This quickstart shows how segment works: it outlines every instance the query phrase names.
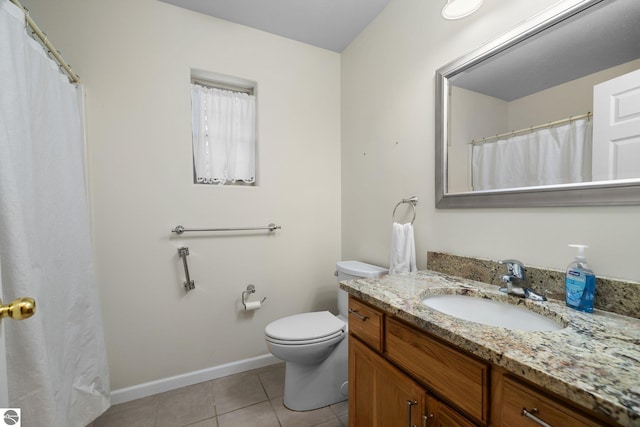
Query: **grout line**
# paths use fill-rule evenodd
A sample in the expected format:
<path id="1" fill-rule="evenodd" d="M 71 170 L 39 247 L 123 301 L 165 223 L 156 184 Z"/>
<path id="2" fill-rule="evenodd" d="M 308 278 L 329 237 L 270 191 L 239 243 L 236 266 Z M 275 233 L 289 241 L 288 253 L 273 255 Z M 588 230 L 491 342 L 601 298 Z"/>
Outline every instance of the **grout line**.
<path id="1" fill-rule="evenodd" d="M 258 375 L 257 373 L 258 379 L 262 387 L 264 392 L 267 397 L 267 401 L 268 401 L 271 408 L 280 427 L 282 427 L 282 423 L 274 406 L 274 404 L 266 389 L 266 387 L 259 373 Z"/>
<path id="2" fill-rule="evenodd" d="M 283 427 L 283 425 L 280 419 L 276 410 L 275 409 L 274 404 L 271 399 L 269 399 L 269 403 L 277 421 L 280 427 Z"/>
<path id="3" fill-rule="evenodd" d="M 280 427 L 283 427 L 285 421 L 280 419 L 278 412 L 275 408 L 276 403 L 274 402 L 282 399 L 283 401 L 284 396 L 278 396 L 271 398 L 267 392 L 267 380 L 263 380 L 260 374 L 268 373 L 268 369 L 262 368 L 258 368 L 259 372 L 246 371 L 245 373 L 249 375 L 256 375 L 265 395 L 273 414 Z M 196 424 L 206 420 L 210 420 L 215 419 L 215 425 L 219 427 L 220 423 L 219 416 L 224 414 L 219 414 L 216 402 L 216 396 L 213 394 L 214 416 L 196 422 Z M 158 419 L 159 413 L 159 408 L 157 402 L 155 402 L 153 416 L 152 425 L 158 427 L 160 420 Z M 329 406 L 330 411 L 336 420 L 341 424 L 343 424 L 342 420 L 334 408 L 335 404 Z M 241 408 L 234 409 L 232 412 L 245 409 L 251 406 L 260 404 L 265 402 L 264 400 Z M 153 400 L 155 395 L 136 400 L 148 399 Z M 212 388 L 214 380 L 204 381 L 209 382 Z M 326 420 L 321 423 L 325 423 L 332 420 Z M 192 426 L 193 424 L 185 425 L 184 427 Z M 275 367 L 274 365 L 274 369 L 281 369 Z"/>

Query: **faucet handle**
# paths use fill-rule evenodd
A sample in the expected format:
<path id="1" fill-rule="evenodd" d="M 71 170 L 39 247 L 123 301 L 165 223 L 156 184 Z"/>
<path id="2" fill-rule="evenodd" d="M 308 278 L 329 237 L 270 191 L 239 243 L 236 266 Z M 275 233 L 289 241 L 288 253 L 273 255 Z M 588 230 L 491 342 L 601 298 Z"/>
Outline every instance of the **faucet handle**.
<path id="1" fill-rule="evenodd" d="M 521 280 L 524 280 L 525 276 L 523 263 L 521 261 L 513 259 L 509 259 L 507 260 L 499 260 L 498 262 L 501 264 L 506 264 L 508 272 L 513 276 Z"/>
<path id="2" fill-rule="evenodd" d="M 500 278 L 501 282 L 506 283 L 511 283 L 513 278 L 513 276 L 509 274 L 505 275 L 500 276 Z"/>

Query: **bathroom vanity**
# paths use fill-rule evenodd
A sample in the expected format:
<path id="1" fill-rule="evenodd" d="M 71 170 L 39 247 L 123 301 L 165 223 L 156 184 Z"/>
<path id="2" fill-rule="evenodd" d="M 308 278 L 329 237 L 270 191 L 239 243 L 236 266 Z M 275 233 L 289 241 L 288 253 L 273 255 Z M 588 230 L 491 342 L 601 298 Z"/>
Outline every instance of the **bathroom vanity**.
<path id="1" fill-rule="evenodd" d="M 534 302 L 500 294 L 495 286 L 428 271 L 343 282 L 339 285 L 350 294 L 349 333 L 349 421 L 351 427 L 389 426 L 529 426 L 542 425 L 563 426 L 596 426 L 609 425 L 640 426 L 640 320 L 601 312 L 590 314 L 573 311 L 557 301 Z M 427 296 L 443 294 L 466 295 L 470 298 L 489 298 L 518 304 L 559 322 L 563 328 L 557 331 L 540 332 L 488 326 L 444 314 L 425 305 L 423 301 Z"/>

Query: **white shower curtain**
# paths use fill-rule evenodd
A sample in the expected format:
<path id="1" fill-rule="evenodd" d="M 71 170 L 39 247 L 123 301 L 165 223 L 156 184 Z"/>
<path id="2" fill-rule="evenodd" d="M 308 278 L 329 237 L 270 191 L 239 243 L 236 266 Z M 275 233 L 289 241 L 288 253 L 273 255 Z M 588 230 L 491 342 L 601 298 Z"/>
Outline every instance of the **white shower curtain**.
<path id="1" fill-rule="evenodd" d="M 5 322 L 7 350 L 9 402 L 11 406 L 21 408 L 23 427 L 84 427 L 109 407 L 108 370 L 99 301 L 93 273 L 93 260 L 85 183 L 82 117 L 78 89 L 69 83 L 39 45 L 26 34 L 23 12 L 7 0 L 0 0 L 0 253 L 3 289 L 2 299 L 6 301 L 22 296 L 36 298 L 37 308 L 34 316 L 26 320 Z"/>
<path id="2" fill-rule="evenodd" d="M 486 190 L 584 182 L 591 180 L 591 164 L 592 128 L 590 120 L 580 119 L 561 126 L 540 130 L 526 134 L 472 146 L 472 184 L 474 190 Z"/>

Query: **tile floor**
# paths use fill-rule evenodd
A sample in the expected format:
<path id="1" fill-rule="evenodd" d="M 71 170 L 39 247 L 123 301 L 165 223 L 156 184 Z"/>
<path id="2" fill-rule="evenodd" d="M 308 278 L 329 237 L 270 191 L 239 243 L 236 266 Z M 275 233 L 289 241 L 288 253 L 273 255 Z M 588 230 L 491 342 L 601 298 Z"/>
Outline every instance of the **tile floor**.
<path id="1" fill-rule="evenodd" d="M 284 376 L 284 365 L 283 363 L 205 382 L 113 406 L 87 427 L 246 427 L 250 426 L 271 427 L 344 427 L 348 425 L 348 405 L 346 401 L 313 411 L 301 412 L 289 411 L 283 404 Z"/>

